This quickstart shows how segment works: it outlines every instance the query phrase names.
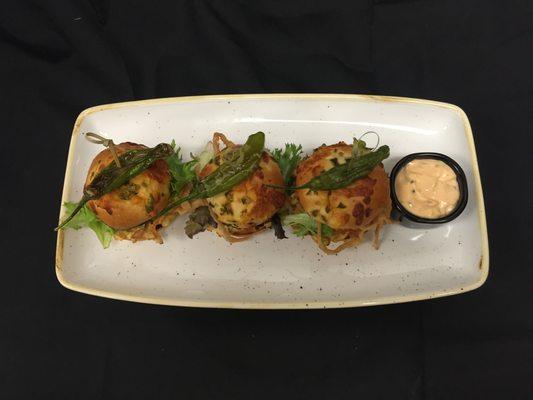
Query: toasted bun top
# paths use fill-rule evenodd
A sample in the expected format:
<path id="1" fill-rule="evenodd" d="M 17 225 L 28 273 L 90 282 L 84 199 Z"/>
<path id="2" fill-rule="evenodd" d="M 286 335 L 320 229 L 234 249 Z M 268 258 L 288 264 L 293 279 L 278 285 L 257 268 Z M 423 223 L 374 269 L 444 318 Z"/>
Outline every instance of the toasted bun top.
<path id="1" fill-rule="evenodd" d="M 324 223 L 337 230 L 356 230 L 373 224 L 383 214 L 390 215 L 391 209 L 389 179 L 381 163 L 371 171 L 367 177 L 355 181 L 345 188 L 327 191 L 314 191 L 307 189 L 296 190 L 296 194 L 303 209 L 317 221 Z M 332 168 L 338 164 L 344 164 L 351 156 L 352 146 L 342 142 L 328 146 L 323 145 L 314 151 L 312 155 L 299 164 L 296 174 L 296 185 L 301 185 L 306 183 L 323 172 Z"/>
<path id="2" fill-rule="evenodd" d="M 283 206 L 286 197 L 283 190 L 268 187 L 264 184 L 270 184 L 283 186 L 284 182 L 278 164 L 268 153 L 264 152 L 256 170 L 245 180 L 228 191 L 207 199 L 209 207 L 219 223 L 224 224 L 231 233 L 244 235 L 257 231 Z M 220 158 L 213 163 L 206 165 L 199 175 L 205 177 L 217 169 L 220 162 Z"/>
<path id="3" fill-rule="evenodd" d="M 170 192 L 169 184 L 170 180 L 167 163 L 163 160 L 158 160 L 147 169 L 133 178 L 129 182 L 117 189 L 95 200 L 89 201 L 88 204 L 98 218 L 111 227 L 120 230 L 129 229 L 143 223 L 154 216 L 167 205 Z M 108 165 L 114 161 L 113 155 L 109 149 L 105 149 L 96 156 L 90 166 L 85 183 L 85 187 Z M 146 146 L 128 142 L 115 145 L 118 156 L 129 150 L 146 148 Z"/>

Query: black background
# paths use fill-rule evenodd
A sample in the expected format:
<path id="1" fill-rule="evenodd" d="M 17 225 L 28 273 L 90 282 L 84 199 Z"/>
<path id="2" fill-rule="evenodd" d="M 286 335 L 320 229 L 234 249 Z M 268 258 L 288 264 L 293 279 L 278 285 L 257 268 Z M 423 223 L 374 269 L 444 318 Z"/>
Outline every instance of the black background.
<path id="1" fill-rule="evenodd" d="M 0 19 L 0 105 L 2 193 L 1 197 L 2 259 L 0 286 L 0 398 L 55 399 L 241 398 L 276 399 L 525 399 L 532 394 L 532 258 L 530 226 L 532 222 L 531 149 L 526 142 L 532 132 L 533 90 L 533 10 L 531 1 L 219 1 L 88 1 L 2 2 Z M 260 92 L 331 92 L 384 94 L 440 100 L 460 105 L 469 115 L 475 136 L 484 188 L 491 253 L 490 277 L 482 288 L 464 295 L 416 303 L 369 308 L 316 311 L 248 311 L 173 308 L 107 300 L 67 291 L 58 284 L 54 270 L 55 232 L 72 122 L 81 110 L 97 104 L 158 97 L 203 94 Z"/>

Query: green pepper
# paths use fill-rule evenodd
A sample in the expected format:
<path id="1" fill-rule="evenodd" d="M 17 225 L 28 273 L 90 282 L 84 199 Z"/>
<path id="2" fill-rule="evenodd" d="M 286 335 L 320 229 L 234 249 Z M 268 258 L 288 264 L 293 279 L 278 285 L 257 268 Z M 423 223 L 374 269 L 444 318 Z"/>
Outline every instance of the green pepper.
<path id="1" fill-rule="evenodd" d="M 164 143 L 159 143 L 155 148 L 137 149 L 128 151 L 118 157 L 120 162 L 120 168 L 116 163 L 112 163 L 105 167 L 92 181 L 84 190 L 83 196 L 74 210 L 55 230 L 63 228 L 82 208 L 88 201 L 96 199 L 120 187 L 152 165 L 157 159 L 164 159 L 175 153 L 171 145 Z"/>
<path id="2" fill-rule="evenodd" d="M 211 197 L 215 195 L 229 190 L 246 179 L 256 168 L 259 162 L 264 149 L 265 137 L 264 132 L 258 132 L 250 136 L 243 146 L 232 151 L 231 158 L 226 158 L 224 163 L 216 170 L 200 182 L 202 197 Z"/>
<path id="3" fill-rule="evenodd" d="M 315 177 L 306 183 L 302 185 L 294 187 L 287 187 L 284 189 L 293 190 L 303 189 L 318 190 L 333 190 L 346 187 L 356 180 L 366 176 L 381 162 L 389 156 L 390 152 L 389 147 L 385 145 L 380 147 L 375 151 L 371 151 L 361 155 L 357 153 L 344 164 L 337 165 Z M 360 150 L 358 145 L 355 152 Z M 274 185 L 268 185 L 274 187 L 279 187 Z"/>

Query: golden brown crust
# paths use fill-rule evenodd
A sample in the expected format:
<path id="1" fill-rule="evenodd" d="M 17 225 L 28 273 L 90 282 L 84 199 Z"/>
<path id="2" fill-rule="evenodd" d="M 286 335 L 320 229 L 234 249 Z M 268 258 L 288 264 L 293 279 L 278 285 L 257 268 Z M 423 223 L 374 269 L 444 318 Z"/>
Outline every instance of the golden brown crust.
<path id="1" fill-rule="evenodd" d="M 139 225 L 156 215 L 167 205 L 170 193 L 170 176 L 166 162 L 162 160 L 158 160 L 146 170 L 133 178 L 126 184 L 115 190 L 95 200 L 89 201 L 88 205 L 98 218 L 111 227 L 118 230 L 126 230 Z M 109 149 L 105 149 L 95 157 L 89 169 L 85 183 L 86 187 L 94 178 L 101 171 L 114 160 Z M 118 155 L 122 154 L 127 151 L 147 147 L 134 143 L 126 142 L 115 146 Z"/>
<path id="2" fill-rule="evenodd" d="M 262 229 L 271 218 L 284 204 L 286 197 L 282 190 L 264 186 L 268 184 L 283 186 L 284 182 L 278 165 L 268 153 L 264 152 L 257 168 L 250 177 L 228 191 L 207 199 L 209 206 L 217 221 L 225 225 L 230 233 L 242 235 L 250 234 Z M 206 176 L 219 167 L 213 163 L 207 165 L 199 175 Z"/>
<path id="3" fill-rule="evenodd" d="M 297 190 L 295 194 L 304 210 L 316 220 L 329 226 L 335 230 L 331 241 L 352 240 L 355 244 L 370 227 L 379 227 L 388 220 L 391 210 L 389 179 L 381 163 L 374 168 L 368 176 L 354 182 L 345 188 L 328 191 L 314 191 L 307 189 Z M 332 168 L 338 164 L 344 164 L 351 156 L 352 146 L 341 142 L 334 145 L 326 146 L 324 145 L 315 150 L 313 154 L 299 164 L 296 174 L 296 185 L 304 184 L 324 171 Z"/>

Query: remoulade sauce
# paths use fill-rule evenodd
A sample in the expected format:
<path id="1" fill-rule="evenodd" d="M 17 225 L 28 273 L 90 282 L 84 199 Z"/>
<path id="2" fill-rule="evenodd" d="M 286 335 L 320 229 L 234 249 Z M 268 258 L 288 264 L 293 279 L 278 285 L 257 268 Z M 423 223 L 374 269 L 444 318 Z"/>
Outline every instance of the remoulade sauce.
<path id="1" fill-rule="evenodd" d="M 403 207 L 412 214 L 416 216 L 428 219 L 435 219 L 444 217 L 452 213 L 456 208 L 460 198 L 460 191 L 456 174 L 452 168 L 443 161 L 435 159 L 415 159 L 405 164 L 397 174 L 395 180 L 395 189 L 397 198 Z"/>

